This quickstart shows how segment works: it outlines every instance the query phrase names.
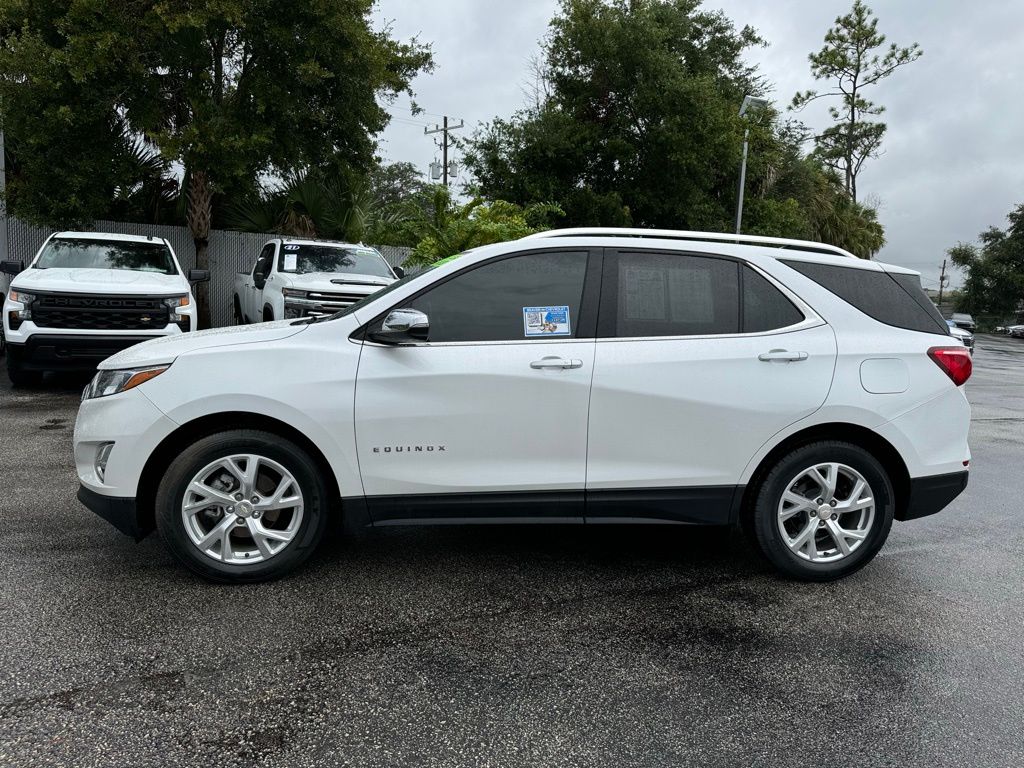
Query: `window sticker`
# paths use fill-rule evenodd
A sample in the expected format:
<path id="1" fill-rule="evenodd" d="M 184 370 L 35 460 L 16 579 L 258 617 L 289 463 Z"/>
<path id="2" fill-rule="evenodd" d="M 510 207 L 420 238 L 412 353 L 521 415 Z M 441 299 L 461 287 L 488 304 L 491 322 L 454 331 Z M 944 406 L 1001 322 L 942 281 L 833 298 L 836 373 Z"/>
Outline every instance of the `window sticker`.
<path id="1" fill-rule="evenodd" d="M 284 262 L 283 271 L 297 271 L 297 253 L 284 253 Z"/>
<path id="2" fill-rule="evenodd" d="M 529 337 L 542 336 L 560 336 L 571 335 L 569 305 L 562 306 L 530 307 L 523 307 L 523 315 L 525 336 Z"/>
<path id="3" fill-rule="evenodd" d="M 284 245 L 284 250 L 287 251 L 298 251 L 299 247 L 298 245 L 294 244 Z"/>

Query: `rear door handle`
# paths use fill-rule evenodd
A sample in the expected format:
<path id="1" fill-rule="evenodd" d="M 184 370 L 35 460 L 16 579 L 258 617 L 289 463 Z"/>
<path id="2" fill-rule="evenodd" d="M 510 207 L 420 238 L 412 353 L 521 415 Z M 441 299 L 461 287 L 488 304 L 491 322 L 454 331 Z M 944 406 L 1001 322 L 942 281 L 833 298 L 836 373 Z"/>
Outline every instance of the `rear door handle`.
<path id="1" fill-rule="evenodd" d="M 583 362 L 579 359 L 565 359 L 554 356 L 546 356 L 539 360 L 535 360 L 529 364 L 532 369 L 546 369 L 550 368 L 557 369 L 577 369 L 582 367 Z"/>
<path id="2" fill-rule="evenodd" d="M 806 360 L 808 357 L 808 353 L 803 351 L 792 352 L 781 349 L 773 349 L 768 352 L 762 353 L 758 356 L 759 361 L 770 362 L 776 361 L 781 362 L 794 362 Z"/>

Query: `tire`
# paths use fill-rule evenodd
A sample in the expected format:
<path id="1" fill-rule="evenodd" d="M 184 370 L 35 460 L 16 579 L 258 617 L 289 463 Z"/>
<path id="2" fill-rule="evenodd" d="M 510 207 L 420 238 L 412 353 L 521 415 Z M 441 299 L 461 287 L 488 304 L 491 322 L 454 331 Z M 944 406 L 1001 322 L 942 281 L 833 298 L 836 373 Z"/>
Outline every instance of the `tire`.
<path id="1" fill-rule="evenodd" d="M 814 443 L 796 449 L 779 460 L 764 477 L 757 491 L 752 512 L 751 527 L 760 552 L 783 574 L 799 580 L 821 582 L 839 579 L 854 573 L 873 559 L 887 538 L 893 521 L 895 498 L 891 481 L 883 466 L 866 450 L 851 443 L 828 441 Z M 828 465 L 835 465 L 835 499 L 825 498 L 827 483 L 833 473 Z M 861 489 L 857 483 L 862 480 L 865 485 Z"/>
<path id="2" fill-rule="evenodd" d="M 283 576 L 304 563 L 324 537 L 331 500 L 317 463 L 301 448 L 276 434 L 253 430 L 232 430 L 206 437 L 186 448 L 170 465 L 157 491 L 155 509 L 156 525 L 162 539 L 176 558 L 198 575 L 211 581 L 236 583 L 267 581 Z M 249 474 L 249 460 L 244 457 L 259 457 L 256 488 L 240 496 L 242 476 Z M 201 479 L 214 494 L 198 494 L 189 487 L 193 479 Z M 267 509 L 277 489 L 286 506 L 296 498 L 300 501 L 278 509 Z M 221 464 L 234 456 L 234 474 Z M 187 493 L 192 510 L 183 509 Z M 204 538 L 210 540 L 205 549 L 200 545 Z M 260 498 L 260 504 L 249 503 Z"/>
<path id="3" fill-rule="evenodd" d="M 235 325 L 241 325 L 245 324 L 244 317 L 243 317 L 238 297 L 236 295 L 233 302 L 233 319 Z"/>
<path id="4" fill-rule="evenodd" d="M 29 370 L 25 370 L 17 356 L 13 351 L 8 351 L 6 362 L 7 373 L 13 387 L 17 388 L 36 387 L 42 383 L 43 374 L 41 371 Z"/>
<path id="5" fill-rule="evenodd" d="M 263 312 L 263 322 L 270 322 L 274 320 L 274 316 L 272 308 L 269 305 L 264 307 Z"/>

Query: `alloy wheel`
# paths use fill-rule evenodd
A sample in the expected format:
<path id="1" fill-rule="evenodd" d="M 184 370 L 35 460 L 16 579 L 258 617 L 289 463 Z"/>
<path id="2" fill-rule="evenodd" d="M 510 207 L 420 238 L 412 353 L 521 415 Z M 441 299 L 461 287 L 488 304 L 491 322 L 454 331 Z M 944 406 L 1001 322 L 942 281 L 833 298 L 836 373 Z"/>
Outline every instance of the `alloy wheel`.
<path id="1" fill-rule="evenodd" d="M 181 515 L 185 530 L 192 544 L 207 557 L 226 564 L 251 564 L 268 560 L 286 549 L 296 537 L 302 522 L 304 505 L 302 491 L 293 474 L 281 464 L 264 456 L 252 454 L 237 454 L 218 459 L 197 472 L 188 484 L 182 500 Z"/>
<path id="2" fill-rule="evenodd" d="M 801 471 L 788 483 L 777 508 L 777 523 L 784 542 L 797 557 L 816 563 L 828 563 L 844 559 L 861 547 L 871 531 L 875 518 L 875 496 L 866 479 L 855 469 L 845 464 L 830 462 L 816 464 Z"/>

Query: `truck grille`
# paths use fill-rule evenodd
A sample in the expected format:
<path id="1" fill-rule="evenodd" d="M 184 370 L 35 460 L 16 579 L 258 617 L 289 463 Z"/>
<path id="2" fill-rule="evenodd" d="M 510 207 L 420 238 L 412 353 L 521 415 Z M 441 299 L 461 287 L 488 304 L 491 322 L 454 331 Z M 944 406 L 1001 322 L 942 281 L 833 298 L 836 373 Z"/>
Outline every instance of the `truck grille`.
<path id="1" fill-rule="evenodd" d="M 169 309 L 160 297 L 97 296 L 73 294 L 47 294 L 38 296 L 32 306 L 32 320 L 40 327 L 60 329 L 105 330 L 153 330 L 165 328 L 169 321 Z"/>
<path id="2" fill-rule="evenodd" d="M 364 298 L 367 294 L 340 292 L 328 292 L 317 291 L 309 293 L 308 298 L 313 301 L 322 302 L 326 305 L 335 305 L 339 307 L 346 307 Z"/>

